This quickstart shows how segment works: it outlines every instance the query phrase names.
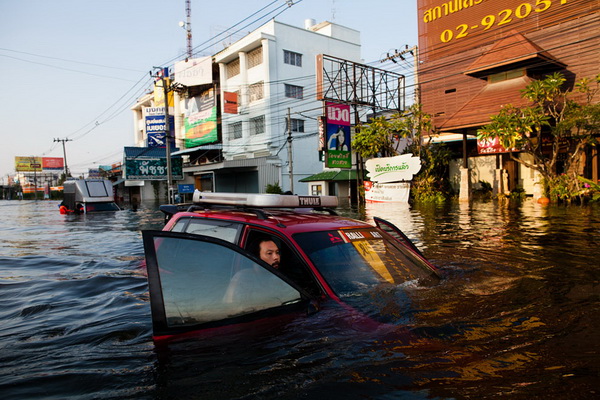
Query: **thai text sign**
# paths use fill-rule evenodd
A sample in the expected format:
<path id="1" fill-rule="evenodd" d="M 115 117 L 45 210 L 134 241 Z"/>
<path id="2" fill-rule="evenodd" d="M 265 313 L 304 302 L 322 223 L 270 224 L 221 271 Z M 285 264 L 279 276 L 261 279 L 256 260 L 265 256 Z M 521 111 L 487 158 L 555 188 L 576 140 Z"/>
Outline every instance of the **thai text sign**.
<path id="1" fill-rule="evenodd" d="M 408 181 L 412 180 L 413 176 L 419 172 L 421 168 L 421 162 L 419 157 L 413 157 L 412 154 L 405 154 L 400 156 L 370 159 L 365 162 L 365 166 L 369 173 L 370 180 L 374 182 L 381 183 L 404 181 Z"/>
<path id="2" fill-rule="evenodd" d="M 130 180 L 167 180 L 167 165 L 166 158 L 160 157 L 161 158 L 156 157 L 152 158 L 148 157 L 142 158 L 138 158 L 125 159 L 125 179 Z M 183 179 L 182 168 L 182 158 L 171 158 L 171 163 L 172 179 L 179 180 Z"/>
<path id="3" fill-rule="evenodd" d="M 150 115 L 145 117 L 146 125 L 146 130 L 148 142 L 148 147 L 166 147 L 165 122 L 165 115 Z M 169 115 L 169 127 L 171 147 L 175 147 L 175 132 L 174 127 L 175 123 L 174 116 Z"/>
<path id="4" fill-rule="evenodd" d="M 351 122 L 349 105 L 326 102 L 327 118 L 327 132 L 326 137 L 327 141 L 326 152 L 326 166 L 330 168 L 351 168 L 352 164 L 351 157 L 351 150 L 350 146 L 351 140 L 350 128 Z"/>
<path id="5" fill-rule="evenodd" d="M 487 38 L 495 34 L 505 35 L 510 29 L 518 29 L 522 34 L 556 24 L 574 17 L 580 17 L 585 13 L 593 12 L 592 7 L 585 6 L 585 2 L 576 0 L 504 0 L 500 1 L 488 0 L 420 0 L 418 4 L 419 32 L 421 32 L 420 47 L 426 49 L 422 57 L 423 61 L 435 59 L 456 51 L 456 47 L 448 47 L 448 43 L 465 45 L 465 48 L 479 46 L 482 37 Z"/>

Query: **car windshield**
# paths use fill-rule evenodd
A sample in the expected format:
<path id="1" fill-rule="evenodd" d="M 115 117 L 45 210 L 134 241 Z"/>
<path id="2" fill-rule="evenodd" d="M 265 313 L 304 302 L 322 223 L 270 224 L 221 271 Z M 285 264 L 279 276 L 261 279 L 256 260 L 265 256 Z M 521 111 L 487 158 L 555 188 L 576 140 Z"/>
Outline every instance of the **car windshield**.
<path id="1" fill-rule="evenodd" d="M 437 280 L 437 276 L 434 270 L 424 261 L 384 232 L 375 228 L 362 228 L 364 229 L 322 231 L 295 234 L 294 238 L 326 280 L 339 298 L 347 298 L 358 295 L 376 287 L 401 285 L 407 282 L 416 282 L 433 279 Z"/>

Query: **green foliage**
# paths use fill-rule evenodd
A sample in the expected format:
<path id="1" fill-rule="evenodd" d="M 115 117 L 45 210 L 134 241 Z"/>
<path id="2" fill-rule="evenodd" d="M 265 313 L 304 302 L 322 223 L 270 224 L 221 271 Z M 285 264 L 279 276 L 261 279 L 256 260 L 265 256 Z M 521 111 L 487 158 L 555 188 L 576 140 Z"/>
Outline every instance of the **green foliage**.
<path id="1" fill-rule="evenodd" d="M 279 182 L 277 182 L 273 184 L 267 184 L 266 187 L 265 192 L 271 194 L 283 194 L 283 191 L 279 184 Z"/>
<path id="2" fill-rule="evenodd" d="M 511 191 L 508 197 L 509 199 L 514 200 L 521 200 L 525 199 L 526 195 L 525 190 L 522 188 L 519 187 L 512 190 Z"/>
<path id="3" fill-rule="evenodd" d="M 436 177 L 429 175 L 424 175 L 422 176 L 416 176 L 412 182 L 411 189 L 411 194 L 414 201 L 421 203 L 443 203 L 446 199 L 446 195 L 444 189 L 441 187 L 440 182 Z"/>
<path id="4" fill-rule="evenodd" d="M 352 145 L 353 149 L 364 158 L 370 158 L 379 154 L 382 156 L 391 156 L 397 153 L 393 143 L 393 138 L 402 134 L 398 131 L 398 116 L 397 114 L 388 119 L 383 116 L 373 118 L 370 123 L 359 126 L 359 130 L 356 133 Z"/>
<path id="5" fill-rule="evenodd" d="M 600 121 L 600 104 L 591 102 L 600 88 L 600 74 L 595 79 L 595 88 L 590 79 L 582 79 L 576 85 L 576 94 L 583 95 L 586 101 L 576 102 L 569 97 L 573 94 L 562 87 L 566 81 L 562 73 L 554 73 L 541 80 L 531 82 L 522 92 L 522 97 L 530 101 L 530 107 L 516 107 L 510 104 L 503 107 L 498 115 L 492 116 L 489 124 L 478 130 L 478 138 L 483 141 L 498 138 L 503 147 L 509 151 L 511 159 L 527 167 L 538 171 L 544 178 L 544 192 L 550 199 L 570 201 L 577 189 L 576 175 L 583 152 L 587 146 L 597 144 L 596 137 L 599 133 Z M 533 160 L 529 162 L 516 156 L 515 151 L 520 151 L 531 155 Z M 560 171 L 557 164 L 560 153 L 567 153 Z M 564 172 L 565 176 L 559 176 Z"/>
<path id="6" fill-rule="evenodd" d="M 577 178 L 583 187 L 578 191 L 577 195 L 591 200 L 595 202 L 600 200 L 600 184 L 588 179 L 578 176 Z"/>
<path id="7" fill-rule="evenodd" d="M 421 170 L 414 179 L 411 191 L 414 200 L 426 202 L 438 202 L 444 200 L 449 191 L 449 185 L 447 180 L 449 165 L 453 155 L 447 147 L 442 144 L 432 144 L 430 138 L 437 135 L 432 123 L 432 116 L 423 112 L 420 104 L 414 104 L 406 110 L 387 118 L 382 116 L 371 119 L 370 123 L 361 125 L 352 143 L 353 149 L 364 158 L 393 156 L 398 154 L 399 138 L 411 138 L 411 143 L 403 152 L 413 154 L 421 159 Z"/>

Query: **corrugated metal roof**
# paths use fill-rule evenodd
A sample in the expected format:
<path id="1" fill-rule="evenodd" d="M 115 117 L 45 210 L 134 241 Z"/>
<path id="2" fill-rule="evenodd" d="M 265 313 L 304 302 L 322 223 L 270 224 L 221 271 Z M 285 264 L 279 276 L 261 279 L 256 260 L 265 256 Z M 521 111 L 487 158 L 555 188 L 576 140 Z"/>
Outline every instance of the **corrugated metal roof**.
<path id="1" fill-rule="evenodd" d="M 141 157 L 166 158 L 166 148 L 152 147 L 124 147 L 125 157 L 132 157 L 137 158 Z M 172 153 L 178 151 L 180 148 L 171 148 Z"/>
<path id="2" fill-rule="evenodd" d="M 325 171 L 303 178 L 298 181 L 300 182 L 323 181 L 340 181 L 355 180 L 357 176 L 356 170 L 343 170 L 339 171 Z"/>

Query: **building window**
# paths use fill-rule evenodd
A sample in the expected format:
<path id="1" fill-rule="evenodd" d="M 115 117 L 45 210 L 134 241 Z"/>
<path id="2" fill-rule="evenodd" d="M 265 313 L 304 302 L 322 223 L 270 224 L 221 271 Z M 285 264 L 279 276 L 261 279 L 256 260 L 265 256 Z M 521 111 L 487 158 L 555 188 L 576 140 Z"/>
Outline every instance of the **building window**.
<path id="1" fill-rule="evenodd" d="M 230 138 L 233 139 L 241 139 L 242 137 L 242 122 L 238 122 L 230 124 L 229 125 L 229 130 Z"/>
<path id="2" fill-rule="evenodd" d="M 252 135 L 256 135 L 261 134 L 265 132 L 265 115 L 253 118 L 250 119 L 250 127 L 251 133 Z"/>
<path id="3" fill-rule="evenodd" d="M 321 196 L 322 194 L 322 185 L 318 184 L 315 184 L 311 185 L 311 195 L 314 196 Z"/>
<path id="4" fill-rule="evenodd" d="M 284 63 L 292 65 L 301 67 L 302 65 L 302 54 L 297 53 L 285 50 L 284 51 Z"/>
<path id="5" fill-rule="evenodd" d="M 303 87 L 293 85 L 285 84 L 285 96 L 289 98 L 303 99 Z"/>
<path id="6" fill-rule="evenodd" d="M 291 119 L 291 128 L 292 132 L 304 132 L 304 120 L 298 119 Z"/>
<path id="7" fill-rule="evenodd" d="M 494 83 L 521 77 L 525 75 L 525 69 L 515 69 L 517 70 L 513 70 L 505 71 L 495 74 L 490 75 L 488 78 L 488 82 L 490 83 Z"/>
<path id="8" fill-rule="evenodd" d="M 261 46 L 247 53 L 247 65 L 248 69 L 249 69 L 258 65 L 262 63 L 263 61 L 263 57 L 262 46 Z"/>
<path id="9" fill-rule="evenodd" d="M 227 64 L 227 77 L 230 78 L 235 76 L 239 74 L 240 72 L 240 62 L 239 58 Z"/>
<path id="10" fill-rule="evenodd" d="M 250 85 L 249 88 L 248 92 L 249 96 L 249 102 L 251 102 L 259 100 L 263 98 L 264 96 L 263 88 L 264 86 L 263 81 L 256 83 Z"/>

